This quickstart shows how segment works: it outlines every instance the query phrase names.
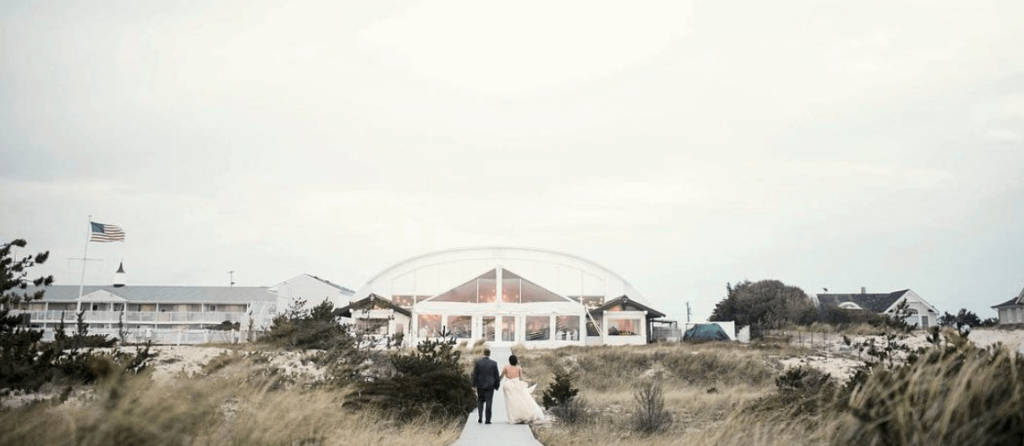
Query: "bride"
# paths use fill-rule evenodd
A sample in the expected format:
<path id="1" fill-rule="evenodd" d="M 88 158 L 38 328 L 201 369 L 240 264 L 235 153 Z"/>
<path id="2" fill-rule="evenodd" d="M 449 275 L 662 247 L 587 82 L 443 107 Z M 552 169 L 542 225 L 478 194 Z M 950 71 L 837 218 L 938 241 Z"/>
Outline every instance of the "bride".
<path id="1" fill-rule="evenodd" d="M 513 354 L 509 358 L 509 365 L 505 366 L 501 373 L 501 377 L 509 380 L 500 382 L 504 396 L 509 423 L 525 423 L 538 422 L 544 419 L 543 411 L 535 401 L 531 394 L 532 388 L 527 386 L 526 382 L 522 381 L 523 375 L 522 369 L 518 364 L 518 358 Z"/>

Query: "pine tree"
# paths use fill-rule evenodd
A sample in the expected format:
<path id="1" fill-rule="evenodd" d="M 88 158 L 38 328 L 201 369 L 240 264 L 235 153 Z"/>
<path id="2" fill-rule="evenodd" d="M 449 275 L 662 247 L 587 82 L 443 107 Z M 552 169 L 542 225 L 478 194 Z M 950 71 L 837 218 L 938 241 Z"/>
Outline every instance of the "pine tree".
<path id="1" fill-rule="evenodd" d="M 553 383 L 549 385 L 548 389 L 543 392 L 542 399 L 542 403 L 546 410 L 556 406 L 564 405 L 577 396 L 579 389 L 572 387 L 572 374 L 564 370 L 556 370 Z"/>
<path id="2" fill-rule="evenodd" d="M 24 239 L 18 239 L 0 246 L 0 388 L 9 388 L 13 387 L 34 389 L 42 384 L 41 373 L 48 355 L 41 355 L 39 343 L 43 333 L 25 326 L 23 317 L 10 314 L 20 303 L 43 299 L 44 293 L 43 287 L 51 285 L 53 281 L 53 276 L 42 276 L 29 280 L 29 269 L 42 264 L 48 259 L 49 251 L 17 259 L 14 251 L 18 248 L 23 248 L 28 245 Z M 26 291 L 30 285 L 37 288 L 33 293 Z"/>

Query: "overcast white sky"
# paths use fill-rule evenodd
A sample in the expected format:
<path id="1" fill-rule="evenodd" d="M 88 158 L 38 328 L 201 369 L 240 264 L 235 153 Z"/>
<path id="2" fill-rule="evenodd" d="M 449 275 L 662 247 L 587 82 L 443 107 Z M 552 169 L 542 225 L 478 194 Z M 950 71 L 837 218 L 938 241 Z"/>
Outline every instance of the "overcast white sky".
<path id="1" fill-rule="evenodd" d="M 107 284 L 122 257 L 132 285 L 226 285 L 232 269 L 239 285 L 269 285 L 306 271 L 356 289 L 378 271 L 404 258 L 446 248 L 497 244 L 546 248 L 580 255 L 621 273 L 657 308 L 684 320 L 686 300 L 703 320 L 724 295 L 726 282 L 772 278 L 814 292 L 893 291 L 909 287 L 945 312 L 965 307 L 985 317 L 1024 286 L 1024 2 L 1019 0 L 829 1 L 438 1 L 416 2 L 141 1 L 37 2 L 0 0 L 0 239 L 26 238 L 31 249 L 52 251 L 45 269 L 63 284 L 78 284 L 84 246 L 88 219 L 123 226 L 127 243 L 90 244 L 86 283 Z"/>

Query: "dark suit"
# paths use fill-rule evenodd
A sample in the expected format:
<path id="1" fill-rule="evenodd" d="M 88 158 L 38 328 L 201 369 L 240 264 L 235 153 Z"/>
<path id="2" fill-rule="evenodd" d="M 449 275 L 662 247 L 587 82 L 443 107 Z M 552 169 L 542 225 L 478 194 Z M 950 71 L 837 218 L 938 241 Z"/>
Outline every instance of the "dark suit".
<path id="1" fill-rule="evenodd" d="M 491 422 L 492 412 L 492 404 L 494 391 L 500 387 L 500 376 L 496 362 L 487 357 L 483 357 L 476 362 L 472 374 L 472 380 L 473 386 L 477 388 L 478 398 L 478 419 L 482 419 L 485 414 L 487 423 Z"/>

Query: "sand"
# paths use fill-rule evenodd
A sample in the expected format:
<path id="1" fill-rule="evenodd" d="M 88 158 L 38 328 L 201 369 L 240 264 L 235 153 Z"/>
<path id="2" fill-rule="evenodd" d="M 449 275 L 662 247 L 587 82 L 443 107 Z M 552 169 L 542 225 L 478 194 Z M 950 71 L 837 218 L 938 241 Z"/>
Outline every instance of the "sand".
<path id="1" fill-rule="evenodd" d="M 834 350 L 841 350 L 833 344 L 833 349 L 827 352 L 825 348 L 817 348 L 817 353 L 801 357 L 788 358 L 780 361 L 786 368 L 802 366 L 809 366 L 840 379 L 846 379 L 853 373 L 854 369 L 865 362 L 866 355 L 862 354 L 858 355 L 856 351 L 848 351 L 844 348 L 838 353 Z M 1024 353 L 1024 330 L 1017 330 L 1013 331 L 989 329 L 976 329 L 969 334 L 968 339 L 980 346 L 985 347 L 1000 343 Z M 912 348 L 927 346 L 926 333 L 922 332 L 916 332 L 902 342 Z M 878 336 L 871 337 L 862 336 L 852 338 L 852 343 L 856 344 L 870 338 L 874 338 L 877 344 L 884 340 Z"/>

